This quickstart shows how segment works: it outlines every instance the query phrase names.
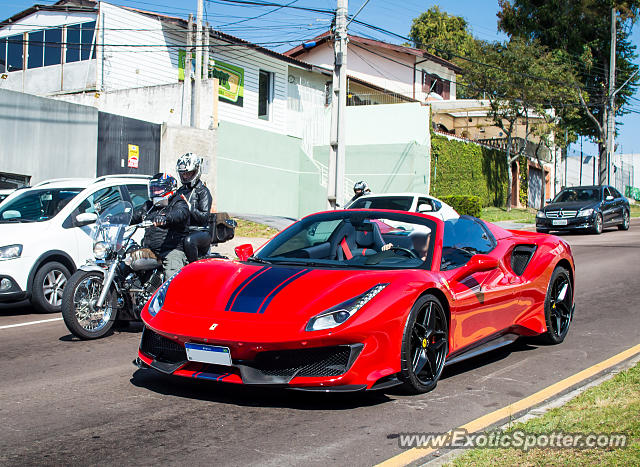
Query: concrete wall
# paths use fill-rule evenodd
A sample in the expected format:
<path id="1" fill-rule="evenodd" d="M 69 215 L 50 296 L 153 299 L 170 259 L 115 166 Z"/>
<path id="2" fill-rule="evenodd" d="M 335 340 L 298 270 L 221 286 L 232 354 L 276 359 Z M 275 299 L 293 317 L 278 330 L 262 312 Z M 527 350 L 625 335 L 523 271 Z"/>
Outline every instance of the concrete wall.
<path id="1" fill-rule="evenodd" d="M 98 119 L 98 111 L 94 108 L 82 106 L 0 89 L 0 171 L 32 176 L 31 183 L 37 183 L 45 179 L 71 177 L 95 177 L 97 161 Z"/>
<path id="2" fill-rule="evenodd" d="M 176 168 L 176 161 L 179 156 L 188 152 L 192 152 L 203 158 L 203 166 L 201 179 L 207 185 L 213 196 L 213 208 L 218 209 L 217 202 L 218 198 L 217 193 L 216 179 L 217 169 L 216 153 L 217 143 L 217 130 L 204 130 L 186 127 L 169 126 L 165 124 L 161 130 L 160 171 L 169 173 L 178 179 Z"/>
<path id="3" fill-rule="evenodd" d="M 101 93 L 82 93 L 53 96 L 53 98 L 79 104 L 92 106 L 101 111 L 161 124 L 166 123 L 171 126 L 179 126 L 185 121 L 189 121 L 191 111 L 190 106 L 183 106 L 183 83 L 178 82 L 173 84 L 125 89 Z M 200 128 L 212 128 L 214 103 L 213 80 L 202 80 L 202 94 Z"/>

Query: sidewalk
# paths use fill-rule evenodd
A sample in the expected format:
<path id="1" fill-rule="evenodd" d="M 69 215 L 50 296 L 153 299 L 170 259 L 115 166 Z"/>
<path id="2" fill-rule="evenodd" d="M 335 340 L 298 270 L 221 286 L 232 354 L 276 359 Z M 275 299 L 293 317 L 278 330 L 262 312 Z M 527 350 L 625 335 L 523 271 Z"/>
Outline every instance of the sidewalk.
<path id="1" fill-rule="evenodd" d="M 521 223 L 510 221 L 498 221 L 492 223 L 505 229 L 510 230 L 516 230 L 535 231 L 535 224 L 531 223 Z"/>

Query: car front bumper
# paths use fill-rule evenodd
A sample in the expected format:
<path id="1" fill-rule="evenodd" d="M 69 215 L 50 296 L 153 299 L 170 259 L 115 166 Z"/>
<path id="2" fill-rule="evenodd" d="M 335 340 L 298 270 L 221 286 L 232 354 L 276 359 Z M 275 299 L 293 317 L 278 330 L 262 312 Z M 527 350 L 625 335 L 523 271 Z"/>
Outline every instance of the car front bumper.
<path id="1" fill-rule="evenodd" d="M 541 218 L 536 218 L 536 228 L 538 229 L 559 231 L 580 230 L 584 230 L 593 228 L 596 219 L 595 215 L 584 217 L 579 217 L 559 219 Z M 554 224 L 554 221 L 560 221 L 558 220 L 566 221 L 566 225 L 560 225 Z"/>
<path id="2" fill-rule="evenodd" d="M 27 292 L 22 289 L 17 282 L 13 277 L 5 274 L 0 274 L 0 302 L 10 302 L 19 301 L 29 297 Z"/>
<path id="3" fill-rule="evenodd" d="M 255 348 L 269 349 L 256 353 L 252 359 L 232 359 L 232 366 L 225 366 L 189 361 L 184 350 L 184 339 L 177 336 L 168 337 L 145 326 L 137 357 L 134 364 L 140 368 L 150 368 L 162 373 L 171 375 L 229 383 L 257 386 L 265 386 L 327 392 L 346 392 L 377 388 L 376 382 L 381 381 L 389 388 L 388 380 L 394 380 L 392 367 L 379 371 L 380 365 L 370 354 L 366 357 L 367 349 L 376 348 L 375 338 L 371 338 L 369 342 L 359 343 L 330 342 L 309 340 L 304 347 L 294 348 L 286 344 L 279 345 L 272 343 L 244 343 Z M 209 345 L 227 345 L 224 343 L 208 342 Z M 231 348 L 232 357 L 236 349 Z"/>

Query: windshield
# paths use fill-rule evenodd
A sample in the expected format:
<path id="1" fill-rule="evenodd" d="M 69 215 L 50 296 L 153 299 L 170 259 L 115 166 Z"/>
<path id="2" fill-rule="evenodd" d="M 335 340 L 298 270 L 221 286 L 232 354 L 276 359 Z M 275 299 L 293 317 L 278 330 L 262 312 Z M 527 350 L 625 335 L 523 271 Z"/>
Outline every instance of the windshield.
<path id="1" fill-rule="evenodd" d="M 255 261 L 263 261 L 276 264 L 297 264 L 309 266 L 320 266 L 350 268 L 400 269 L 405 268 L 431 268 L 436 222 L 430 219 L 405 214 L 359 211 L 337 211 L 312 215 L 294 224 L 265 245 L 256 256 Z"/>
<path id="2" fill-rule="evenodd" d="M 76 195 L 83 190 L 80 188 L 61 188 L 53 189 L 30 189 L 23 192 L 16 197 L 3 203 L 0 207 L 0 222 L 36 222 L 49 220 L 56 216 Z"/>
<path id="3" fill-rule="evenodd" d="M 592 201 L 600 201 L 600 190 L 597 188 L 569 188 L 561 191 L 552 202 L 556 203 L 569 202 Z"/>
<path id="4" fill-rule="evenodd" d="M 410 211 L 414 197 L 400 196 L 389 196 L 387 197 L 381 197 L 361 198 L 355 201 L 349 207 L 349 209 L 380 209 L 391 210 Z"/>
<path id="5" fill-rule="evenodd" d="M 129 225 L 131 221 L 133 213 L 133 209 L 131 203 L 124 201 L 118 201 L 108 208 L 101 212 L 95 225 L 92 237 L 94 241 L 102 241 L 108 243 L 111 247 L 118 248 L 122 247 L 125 230 Z"/>

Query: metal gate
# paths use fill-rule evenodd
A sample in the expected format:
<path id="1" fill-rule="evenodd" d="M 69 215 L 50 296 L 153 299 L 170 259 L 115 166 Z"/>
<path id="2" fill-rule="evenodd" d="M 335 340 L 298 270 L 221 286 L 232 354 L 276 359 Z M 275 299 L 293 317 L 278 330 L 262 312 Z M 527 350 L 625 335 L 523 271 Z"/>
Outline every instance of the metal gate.
<path id="1" fill-rule="evenodd" d="M 159 171 L 161 125 L 99 111 L 98 118 L 97 176 L 116 174 L 130 174 L 153 175 Z"/>
<path id="2" fill-rule="evenodd" d="M 541 204 L 543 194 L 542 187 L 542 170 L 531 166 L 529 167 L 528 196 L 528 207 L 539 208 Z"/>

